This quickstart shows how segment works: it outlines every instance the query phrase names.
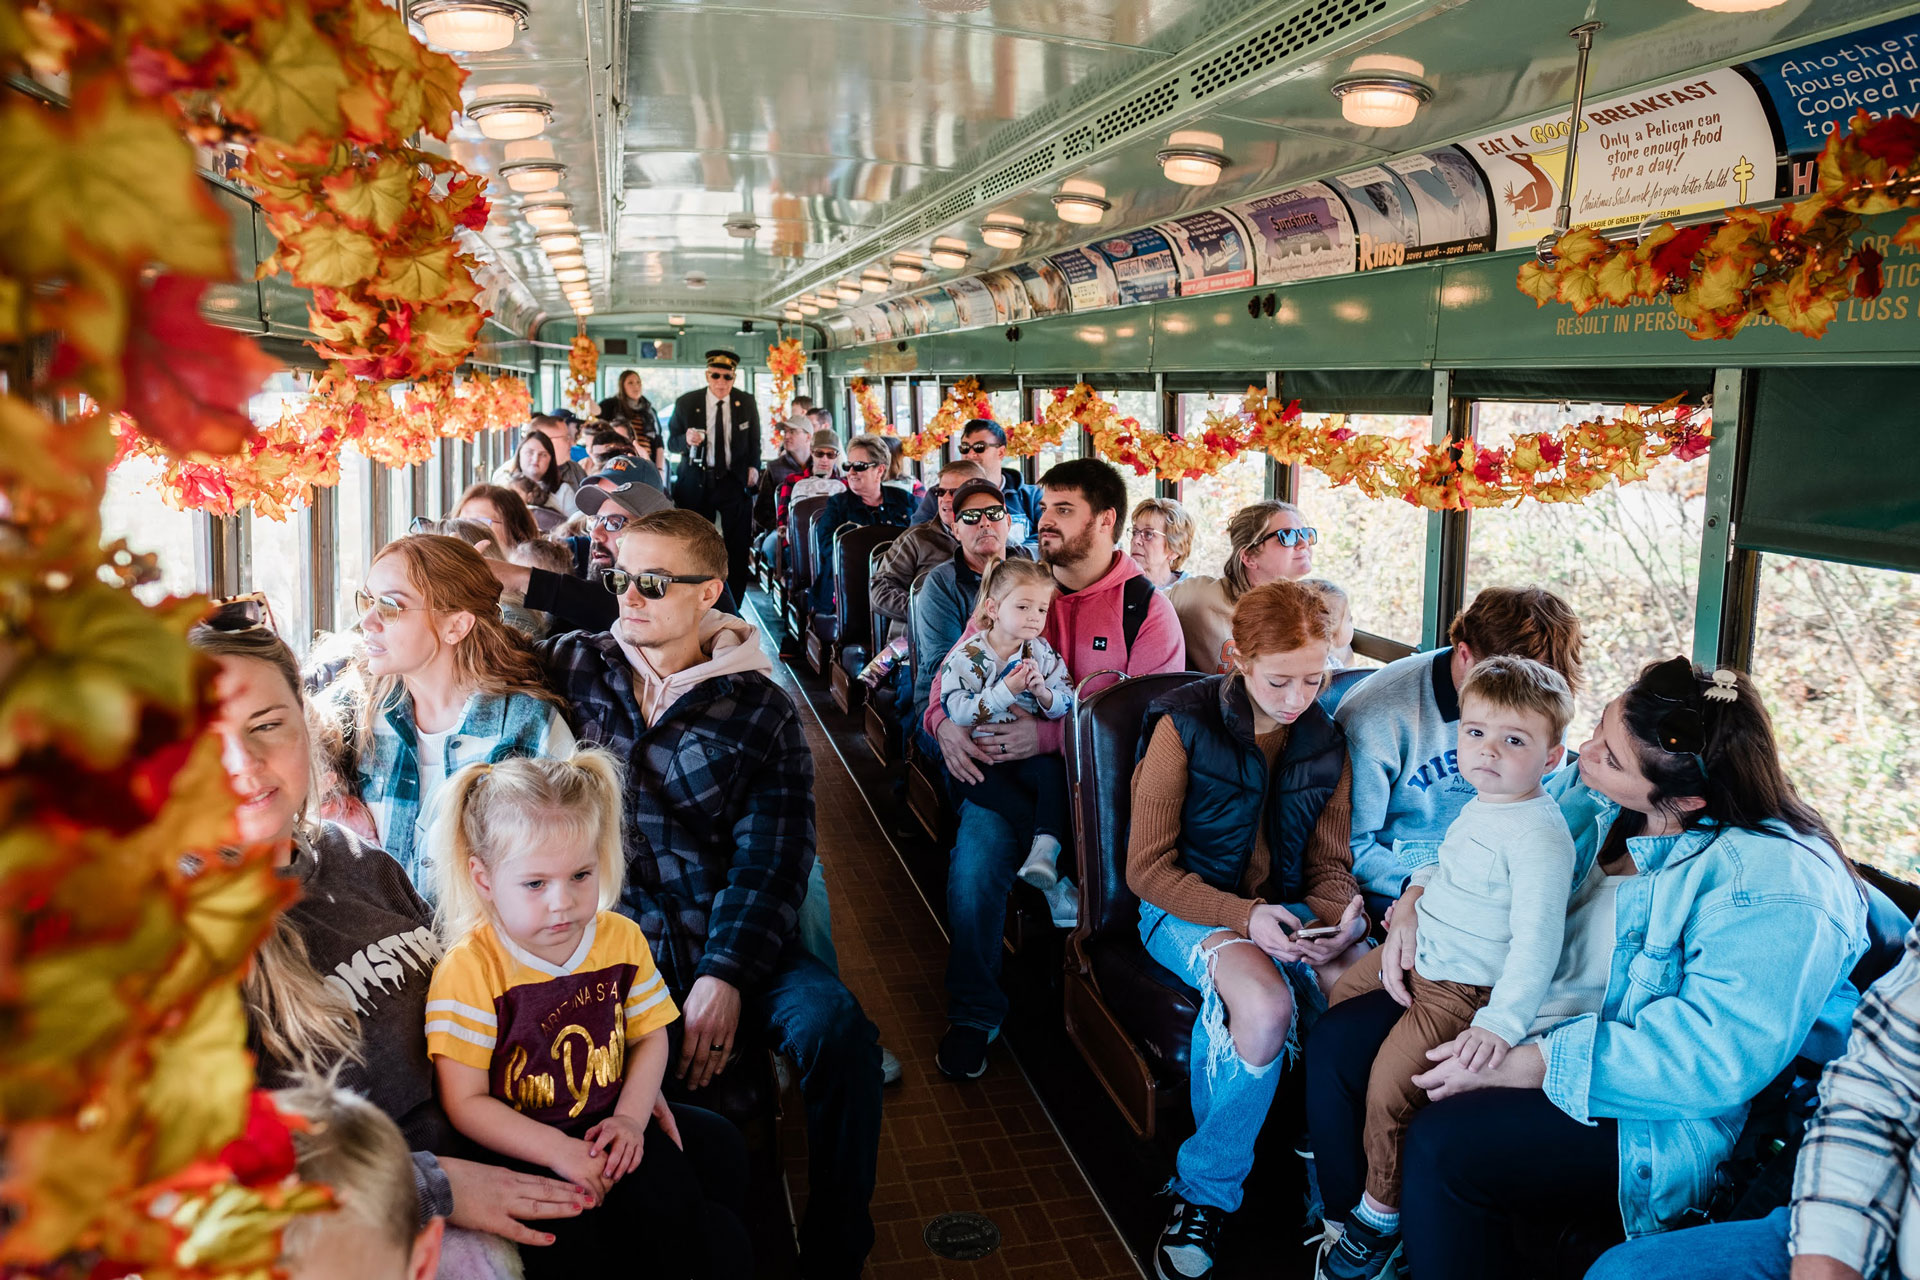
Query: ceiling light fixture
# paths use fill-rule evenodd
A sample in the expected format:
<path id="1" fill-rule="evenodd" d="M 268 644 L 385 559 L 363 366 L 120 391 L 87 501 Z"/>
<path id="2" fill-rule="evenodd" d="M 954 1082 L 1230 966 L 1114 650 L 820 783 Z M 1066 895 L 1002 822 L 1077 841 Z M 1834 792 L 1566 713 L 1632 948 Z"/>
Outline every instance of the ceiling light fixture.
<path id="1" fill-rule="evenodd" d="M 743 240 L 753 239 L 759 229 L 760 225 L 750 212 L 740 212 L 729 217 L 724 224 L 725 230 L 730 237 Z"/>
<path id="2" fill-rule="evenodd" d="M 558 186 L 566 165 L 559 163 L 551 144 L 542 138 L 507 142 L 504 152 L 504 160 L 498 171 L 513 191 L 526 194 L 550 191 Z"/>
<path id="3" fill-rule="evenodd" d="M 807 300 L 802 300 L 797 305 L 797 310 L 804 315 L 809 316 L 817 316 L 820 312 L 820 307 L 814 302 Z"/>
<path id="4" fill-rule="evenodd" d="M 667 321 L 668 325 L 674 327 L 684 327 L 686 324 L 686 317 L 682 314 L 668 314 Z"/>
<path id="5" fill-rule="evenodd" d="M 1178 184 L 1193 186 L 1206 186 L 1214 184 L 1230 161 L 1222 152 L 1223 140 L 1219 135 L 1203 131 L 1176 131 L 1170 136 L 1167 147 L 1159 151 L 1156 157 L 1167 179 Z"/>
<path id="6" fill-rule="evenodd" d="M 841 300 L 851 302 L 859 299 L 863 291 L 861 282 L 852 278 L 839 282 L 836 286 L 836 292 Z"/>
<path id="7" fill-rule="evenodd" d="M 536 241 L 547 254 L 553 255 L 577 252 L 581 247 L 580 237 L 572 232 L 549 232 L 536 236 Z"/>
<path id="8" fill-rule="evenodd" d="M 889 279 L 885 271 L 873 270 L 863 273 L 861 280 L 861 286 L 864 291 L 870 293 L 885 293 L 889 287 Z"/>
<path id="9" fill-rule="evenodd" d="M 1051 198 L 1058 217 L 1065 222 L 1086 225 L 1097 224 L 1113 206 L 1105 198 L 1105 189 L 1098 184 L 1082 180 L 1070 180 L 1063 184 L 1062 190 Z"/>
<path id="10" fill-rule="evenodd" d="M 530 202 L 524 206 L 522 211 L 526 221 L 538 231 L 570 229 L 573 205 L 563 200 L 536 204 Z"/>
<path id="11" fill-rule="evenodd" d="M 588 271 L 583 267 L 557 270 L 554 274 L 557 281 L 564 283 L 578 281 L 585 281 L 588 277 Z"/>
<path id="12" fill-rule="evenodd" d="M 1423 65 L 1416 61 L 1391 55 L 1368 55 L 1355 60 L 1349 73 L 1331 85 L 1331 92 L 1340 99 L 1343 117 L 1350 123 L 1371 128 L 1393 128 L 1405 126 L 1414 120 L 1420 106 L 1433 98 L 1433 90 L 1419 78 L 1425 74 Z"/>
<path id="13" fill-rule="evenodd" d="M 1689 0 L 1696 7 L 1710 12 L 1721 13 L 1742 13 L 1759 11 L 1776 7 L 1786 0 Z"/>
<path id="14" fill-rule="evenodd" d="M 684 286 L 691 290 L 701 290 L 706 287 L 707 279 L 703 273 L 689 273 L 684 278 Z"/>
<path id="15" fill-rule="evenodd" d="M 518 32 L 527 28 L 528 4 L 523 0 L 417 0 L 408 7 L 409 16 L 420 24 L 428 42 L 441 48 L 461 52 L 490 52 L 509 47 Z"/>
<path id="16" fill-rule="evenodd" d="M 801 320 L 803 315 L 802 309 L 797 306 L 789 306 L 784 309 L 783 314 L 786 321 L 793 322 L 797 322 Z"/>
<path id="17" fill-rule="evenodd" d="M 934 241 L 929 254 L 930 261 L 936 266 L 948 270 L 957 270 L 965 268 L 972 256 L 964 242 L 948 238 L 941 238 Z"/>
<path id="18" fill-rule="evenodd" d="M 981 225 L 980 232 L 983 241 L 991 247 L 1009 250 L 1020 249 L 1029 233 L 1025 228 L 1024 220 L 1012 215 L 1000 214 L 991 218 Z"/>
<path id="19" fill-rule="evenodd" d="M 840 304 L 840 300 L 834 292 L 829 291 L 815 295 L 813 301 L 822 309 L 829 310 L 837 308 Z"/>
<path id="20" fill-rule="evenodd" d="M 475 90 L 465 108 L 465 114 L 477 125 L 484 136 L 497 141 L 528 139 L 540 135 L 553 120 L 553 105 L 536 86 L 521 84 L 503 84 L 482 87 Z"/>
<path id="21" fill-rule="evenodd" d="M 587 266 L 585 255 L 578 253 L 570 253 L 550 257 L 550 265 L 556 270 Z"/>
<path id="22" fill-rule="evenodd" d="M 897 255 L 891 263 L 890 272 L 893 279 L 906 283 L 915 283 L 926 275 L 924 267 L 917 258 L 911 255 Z"/>

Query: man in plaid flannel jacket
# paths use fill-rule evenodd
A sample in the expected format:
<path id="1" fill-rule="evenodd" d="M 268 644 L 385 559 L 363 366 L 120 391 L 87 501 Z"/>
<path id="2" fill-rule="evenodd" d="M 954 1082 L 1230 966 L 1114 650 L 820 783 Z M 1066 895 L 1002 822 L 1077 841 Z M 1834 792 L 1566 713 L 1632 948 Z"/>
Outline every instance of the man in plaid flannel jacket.
<path id="1" fill-rule="evenodd" d="M 857 1277 L 874 1238 L 869 1205 L 876 1174 L 882 1083 L 877 1031 L 840 979 L 799 944 L 797 921 L 815 851 L 812 759 L 793 702 L 768 678 L 769 662 L 751 625 L 713 610 L 727 572 L 726 548 L 709 520 L 671 509 L 628 522 L 615 545 L 617 570 L 630 576 L 613 633 L 569 633 L 539 644 L 553 688 L 568 699 L 580 742 L 605 747 L 626 763 L 624 840 L 628 874 L 621 909 L 640 924 L 684 1017 L 677 1026 L 676 1074 L 690 1091 L 705 1088 L 731 1060 L 742 1022 L 750 1028 L 742 1047 L 770 1042 L 797 1063 L 807 1112 L 810 1195 L 800 1243 L 807 1275 Z"/>
<path id="2" fill-rule="evenodd" d="M 1586 1280 L 1907 1280 L 1920 1280 L 1920 1075 L 1920 928 L 1908 933 L 1900 963 L 1868 988 L 1854 1015 L 1845 1053 L 1828 1064 L 1819 1084 L 1820 1108 L 1810 1123 L 1796 1161 L 1792 1203 L 1761 1219 L 1720 1223 L 1636 1240 L 1608 1252 L 1587 1275 Z"/>

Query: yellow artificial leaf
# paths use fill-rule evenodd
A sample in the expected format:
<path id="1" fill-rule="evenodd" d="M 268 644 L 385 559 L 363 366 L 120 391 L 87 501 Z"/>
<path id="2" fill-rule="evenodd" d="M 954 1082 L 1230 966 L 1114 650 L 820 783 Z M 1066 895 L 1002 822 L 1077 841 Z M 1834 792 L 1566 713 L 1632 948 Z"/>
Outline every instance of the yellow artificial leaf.
<path id="1" fill-rule="evenodd" d="M 1580 226 L 1572 229 L 1559 239 L 1553 251 L 1558 261 L 1577 267 L 1585 264 L 1610 247 L 1607 241 L 1592 228 L 1587 226 Z"/>
<path id="2" fill-rule="evenodd" d="M 380 159 L 370 168 L 351 168 L 326 179 L 322 185 L 333 208 L 348 225 L 357 229 L 369 229 L 381 235 L 391 232 L 408 210 L 417 195 L 416 172 L 413 165 L 398 157 L 388 156 Z"/>
<path id="3" fill-rule="evenodd" d="M 389 135 L 387 119 L 393 108 L 392 102 L 371 77 L 355 80 L 340 97 L 340 106 L 346 126 L 351 136 L 374 146 L 387 142 Z"/>
<path id="4" fill-rule="evenodd" d="M 444 241 L 430 244 L 410 254 L 389 257 L 382 262 L 379 277 L 367 286 L 367 293 L 374 298 L 421 303 L 438 301 L 445 295 L 451 284 L 456 248 L 452 243 Z"/>
<path id="5" fill-rule="evenodd" d="M 0 1205 L 16 1207 L 8 1232 L 0 1235 L 0 1271 L 11 1271 L 13 1264 L 45 1263 L 90 1243 L 107 1206 L 137 1184 L 142 1148 L 122 1126 L 101 1124 L 87 1129 L 64 1119 L 10 1124 L 7 1162 L 0 1170 Z"/>
<path id="6" fill-rule="evenodd" d="M 1908 220 L 1894 235 L 1892 239 L 1894 244 L 1909 247 L 1920 247 L 1920 215 Z"/>
<path id="7" fill-rule="evenodd" d="M 132 102 L 105 78 L 87 83 L 66 112 L 50 112 L 19 95 L 10 95 L 0 107 L 0 262 L 27 276 L 65 274 L 74 258 L 73 245 L 91 245 L 103 261 L 129 263 L 150 259 L 190 275 L 223 279 L 232 268 L 227 222 L 195 171 L 193 157 L 176 124 L 159 106 Z"/>
<path id="8" fill-rule="evenodd" d="M 1571 306 L 1576 314 L 1584 314 L 1592 310 L 1599 303 L 1599 293 L 1594 276 L 1583 269 L 1563 269 L 1558 284 L 1557 299 Z"/>
<path id="9" fill-rule="evenodd" d="M 413 336 L 422 351 L 457 364 L 471 352 L 485 314 L 469 303 L 454 306 L 426 308 L 415 316 L 413 322 Z"/>
<path id="10" fill-rule="evenodd" d="M 399 13 L 376 0 L 350 0 L 351 43 L 356 53 L 380 70 L 406 73 L 415 69 L 425 48 L 408 31 L 405 20 Z"/>
<path id="11" fill-rule="evenodd" d="M 1530 258 L 1520 265 L 1516 284 L 1520 291 L 1535 300 L 1537 308 L 1557 297 L 1558 279 L 1554 271 L 1544 267 L 1535 259 Z"/>
<path id="12" fill-rule="evenodd" d="M 1641 266 L 1631 250 L 1613 252 L 1592 273 L 1599 295 L 1613 305 L 1623 305 L 1637 293 Z"/>
<path id="13" fill-rule="evenodd" d="M 90 1051 L 119 1034 L 135 1016 L 135 994 L 128 989 L 128 980 L 161 970 L 182 939 L 169 902 L 162 896 L 150 896 L 140 903 L 138 922 L 126 936 L 94 942 L 79 942 L 58 951 L 28 956 L 18 970 L 13 1028 L 0 1054 L 8 1069 L 30 1071 L 40 1064 L 84 1060 Z"/>
<path id="14" fill-rule="evenodd" d="M 215 1150 L 238 1135 L 243 1127 L 254 1076 L 252 1059 L 246 1048 L 247 1022 L 236 978 L 211 986 L 195 1001 L 185 1020 L 152 1044 L 153 1058 L 142 1092 L 142 1107 L 154 1122 L 151 1153 L 145 1175 L 148 1180 L 168 1177 L 207 1150 Z"/>
<path id="15" fill-rule="evenodd" d="M 300 229 L 283 240 L 281 253 L 296 284 L 306 287 L 320 286 L 344 288 L 366 281 L 381 266 L 378 246 L 371 236 L 336 223 L 317 222 Z"/>
<path id="16" fill-rule="evenodd" d="M 222 106 L 233 119 L 275 139 L 293 143 L 312 137 L 332 139 L 342 131 L 340 95 L 351 87 L 352 79 L 333 45 L 316 29 L 304 4 L 290 0 L 280 18 L 263 18 L 254 24 L 255 48 L 233 50 L 234 81 L 222 98 Z"/>
<path id="17" fill-rule="evenodd" d="M 1689 291 L 1697 305 L 1711 311 L 1725 311 L 1741 306 L 1745 290 L 1751 278 L 1751 267 L 1729 255 L 1714 258 L 1699 276 Z"/>

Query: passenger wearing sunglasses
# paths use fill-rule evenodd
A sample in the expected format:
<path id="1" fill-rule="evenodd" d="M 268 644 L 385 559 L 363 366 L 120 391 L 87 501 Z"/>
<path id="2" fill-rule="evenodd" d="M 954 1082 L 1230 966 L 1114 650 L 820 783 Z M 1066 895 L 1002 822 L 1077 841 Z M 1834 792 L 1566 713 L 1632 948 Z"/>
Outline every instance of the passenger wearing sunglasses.
<path id="1" fill-rule="evenodd" d="M 992 419 L 972 419 L 963 426 L 955 443 L 951 445 L 955 460 L 972 462 L 980 468 L 983 476 L 1002 490 L 1009 515 L 1009 541 L 1012 546 L 1026 545 L 1038 555 L 1037 531 L 1041 501 L 1038 487 L 1023 484 L 1022 474 L 1017 468 L 1005 466 L 1007 437 L 1003 428 Z M 930 491 L 920 501 L 914 512 L 914 524 L 927 523 L 938 518 L 938 499 Z"/>
<path id="2" fill-rule="evenodd" d="M 794 474 L 807 472 L 811 467 L 810 447 L 813 431 L 810 419 L 803 413 L 797 411 L 780 426 L 781 447 L 770 462 L 761 478 L 755 505 L 756 526 L 765 531 L 776 530 L 778 516 L 776 504 L 786 480 Z"/>
<path id="3" fill-rule="evenodd" d="M 861 435 L 848 442 L 845 490 L 829 497 L 820 518 L 814 523 L 814 572 L 812 589 L 812 607 L 817 614 L 832 613 L 835 599 L 832 552 L 832 540 L 843 528 L 882 525 L 905 528 L 912 517 L 913 495 L 884 484 L 891 458 L 885 441 L 875 436 Z"/>
<path id="4" fill-rule="evenodd" d="M 1189 668 L 1208 674 L 1220 674 L 1234 669 L 1230 647 L 1232 612 L 1240 597 L 1250 588 L 1275 580 L 1295 581 L 1308 576 L 1312 570 L 1312 548 L 1318 541 L 1318 531 L 1308 525 L 1298 508 L 1287 502 L 1266 500 L 1250 504 L 1234 513 L 1228 524 L 1229 552 L 1218 577 L 1192 573 L 1166 590 L 1181 623 Z"/>
<path id="5" fill-rule="evenodd" d="M 678 397 L 669 423 L 667 449 L 677 460 L 670 493 L 676 505 L 720 522 L 728 553 L 728 583 L 736 598 L 743 598 L 749 583 L 749 554 L 753 532 L 754 494 L 760 478 L 760 419 L 755 397 L 737 388 L 739 355 L 729 350 L 717 349 L 706 353 L 706 387 Z"/>
<path id="6" fill-rule="evenodd" d="M 373 817 L 381 846 L 405 868 L 422 897 L 432 897 L 434 878 L 426 854 L 436 794 L 447 778 L 466 765 L 519 756 L 565 755 L 574 737 L 525 642 L 500 617 L 502 585 L 478 551 L 455 537 L 416 533 L 390 543 L 376 555 L 355 598 L 362 641 L 354 678 L 331 685 L 327 704 L 333 714 L 351 724 L 353 788 Z"/>
<path id="7" fill-rule="evenodd" d="M 909 619 L 910 596 L 914 583 L 927 571 L 952 559 L 959 546 L 955 536 L 954 495 L 965 482 L 984 478 L 980 468 L 972 462 L 954 461 L 944 464 L 930 493 L 935 498 L 938 514 L 936 520 L 911 525 L 884 551 L 870 581 L 869 592 L 874 610 L 890 619 L 889 639 L 904 634 Z"/>
<path id="8" fill-rule="evenodd" d="M 845 490 L 845 479 L 840 467 L 841 449 L 837 435 L 828 428 L 814 431 L 810 439 L 807 468 L 788 474 L 776 497 L 776 518 L 778 525 L 784 526 L 793 503 L 813 496 L 830 496 Z"/>
<path id="9" fill-rule="evenodd" d="M 1575 1223 L 1600 1244 L 1676 1228 L 1702 1207 L 1741 1129 L 1750 1101 L 1799 1055 L 1818 1063 L 1835 1054 L 1855 998 L 1847 976 L 1867 945 L 1865 896 L 1828 823 L 1800 797 L 1783 769 L 1766 710 L 1748 675 L 1705 671 L 1681 657 L 1648 666 L 1628 690 L 1608 704 L 1576 763 L 1549 782 L 1575 840 L 1576 868 L 1560 963 L 1529 1040 L 1496 1065 L 1471 1072 L 1442 1044 L 1432 1068 L 1413 1080 L 1433 1100 L 1409 1126 L 1400 1222 L 1410 1269 L 1423 1280 L 1485 1280 L 1518 1274 L 1513 1229 L 1522 1220 L 1544 1239 Z M 1360 1198 L 1365 1083 L 1373 1055 L 1402 1010 L 1391 993 L 1418 946 L 1418 892 L 1410 889 L 1397 906 L 1380 961 L 1390 988 L 1338 1004 L 1318 1025 L 1308 1052 L 1308 1094 L 1320 1183 L 1330 1217 L 1343 1218 Z"/>
<path id="10" fill-rule="evenodd" d="M 566 634 L 539 645 L 551 686 L 569 699 L 582 738 L 627 761 L 623 840 L 629 867 L 621 910 L 639 922 L 684 1020 L 676 1024 L 667 1091 L 698 1101 L 736 1058 L 750 1060 L 772 1048 L 796 1059 L 806 1104 L 810 1194 L 799 1236 L 804 1274 L 856 1277 L 875 1237 L 868 1206 L 876 1178 L 883 1077 L 876 1029 L 832 970 L 800 944 L 799 919 L 815 854 L 812 759 L 793 700 L 769 678 L 771 662 L 752 625 L 717 612 L 728 553 L 709 519 L 675 509 L 638 518 L 621 533 L 607 586 L 620 589 L 618 623 L 611 634 Z"/>

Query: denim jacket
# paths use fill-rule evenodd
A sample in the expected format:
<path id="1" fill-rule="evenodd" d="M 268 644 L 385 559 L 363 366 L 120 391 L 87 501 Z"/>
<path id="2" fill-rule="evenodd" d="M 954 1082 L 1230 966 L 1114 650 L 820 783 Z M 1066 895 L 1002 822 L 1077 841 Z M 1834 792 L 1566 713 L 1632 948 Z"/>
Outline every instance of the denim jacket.
<path id="1" fill-rule="evenodd" d="M 1830 1005 L 1843 1022 L 1856 998 L 1847 976 L 1867 945 L 1865 900 L 1831 848 L 1775 822 L 1763 832 L 1705 824 L 1674 836 L 1632 838 L 1627 846 L 1639 872 L 1619 883 L 1615 907 L 1616 943 L 1602 1011 L 1562 1021 L 1541 1037 L 1547 1097 L 1583 1124 L 1610 1117 L 1618 1123 L 1620 1212 L 1629 1238 L 1681 1226 L 1687 1209 L 1706 1204 L 1718 1166 L 1728 1155 L 1746 1120 L 1749 1102 L 1789 1063 Z M 1576 885 L 1592 867 L 1620 807 L 1573 781 L 1556 797 L 1576 839 Z"/>

